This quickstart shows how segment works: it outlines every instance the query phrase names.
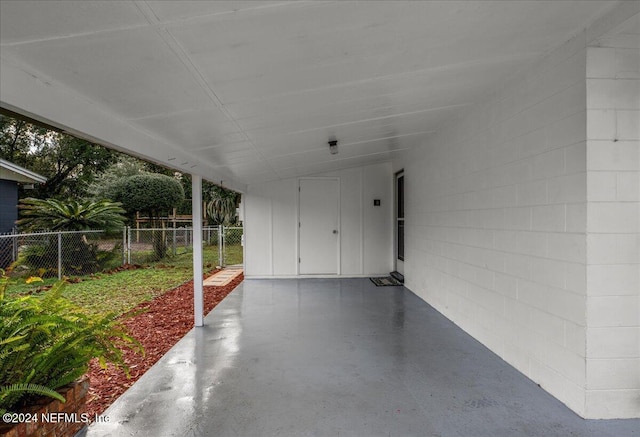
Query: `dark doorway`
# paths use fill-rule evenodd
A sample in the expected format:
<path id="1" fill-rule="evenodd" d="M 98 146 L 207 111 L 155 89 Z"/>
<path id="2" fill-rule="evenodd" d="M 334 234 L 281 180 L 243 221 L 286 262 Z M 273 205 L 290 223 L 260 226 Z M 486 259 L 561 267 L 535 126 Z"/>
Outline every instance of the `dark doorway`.
<path id="1" fill-rule="evenodd" d="M 405 246 L 404 238 L 405 214 L 404 176 L 404 172 L 400 170 L 396 175 L 396 227 L 395 231 L 396 235 L 396 269 L 399 273 L 404 274 Z"/>

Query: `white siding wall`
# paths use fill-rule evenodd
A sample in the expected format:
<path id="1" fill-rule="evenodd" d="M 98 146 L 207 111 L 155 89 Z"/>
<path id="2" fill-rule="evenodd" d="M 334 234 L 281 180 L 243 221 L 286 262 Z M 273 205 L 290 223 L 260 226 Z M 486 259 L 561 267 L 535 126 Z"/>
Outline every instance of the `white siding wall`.
<path id="1" fill-rule="evenodd" d="M 584 34 L 571 40 L 522 76 L 409 153 L 406 160 L 405 173 L 407 196 L 405 275 L 408 287 L 503 358 L 580 414 L 585 412 L 586 260 L 586 47 Z"/>
<path id="2" fill-rule="evenodd" d="M 588 199 L 587 214 L 587 387 L 586 410 L 589 418 L 640 417 L 640 288 L 640 44 L 638 40 L 620 37 L 603 40 L 600 47 L 587 49 L 587 195 Z"/>
<path id="3" fill-rule="evenodd" d="M 341 195 L 341 276 L 362 276 L 388 274 L 392 269 L 392 175 L 390 162 L 317 175 L 340 178 Z M 247 277 L 284 277 L 297 275 L 298 241 L 297 243 L 298 203 L 298 179 L 292 178 L 248 187 L 243 199 L 245 206 L 245 271 Z M 373 199 L 381 199 L 381 206 L 373 207 Z"/>

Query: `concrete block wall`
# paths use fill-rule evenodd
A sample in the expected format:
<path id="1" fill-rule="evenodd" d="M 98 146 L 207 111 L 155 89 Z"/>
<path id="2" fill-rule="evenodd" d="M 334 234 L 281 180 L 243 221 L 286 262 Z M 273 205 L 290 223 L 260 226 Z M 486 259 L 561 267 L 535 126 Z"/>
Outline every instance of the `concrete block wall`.
<path id="1" fill-rule="evenodd" d="M 514 81 L 409 153 L 405 169 L 407 201 L 405 274 L 408 287 L 511 364 L 580 414 L 585 412 L 586 363 L 585 356 L 586 322 L 586 222 L 587 218 L 586 165 L 586 35 L 581 34 L 555 51 L 521 77 Z"/>
<path id="2" fill-rule="evenodd" d="M 619 37 L 602 39 L 587 51 L 587 224 L 587 303 L 586 368 L 587 374 L 586 415 L 593 418 L 640 417 L 640 40 Z"/>
<path id="3" fill-rule="evenodd" d="M 640 269 L 640 178 L 638 47 L 610 47 L 611 41 L 637 44 L 637 38 L 603 38 L 601 47 L 589 47 L 590 43 L 622 22 L 621 17 L 637 15 L 638 4 L 624 3 L 508 83 L 415 148 L 393 165 L 405 167 L 406 203 L 406 286 L 580 415 L 587 418 L 640 417 Z"/>

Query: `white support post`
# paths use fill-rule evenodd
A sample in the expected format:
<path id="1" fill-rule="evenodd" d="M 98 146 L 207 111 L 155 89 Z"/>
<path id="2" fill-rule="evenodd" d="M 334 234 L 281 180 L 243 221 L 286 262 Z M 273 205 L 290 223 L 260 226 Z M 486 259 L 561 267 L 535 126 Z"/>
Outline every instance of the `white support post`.
<path id="1" fill-rule="evenodd" d="M 202 178 L 198 175 L 192 174 L 192 218 L 193 240 L 193 266 L 194 288 L 194 323 L 196 327 L 200 327 L 204 325 L 203 281 L 202 226 Z"/>

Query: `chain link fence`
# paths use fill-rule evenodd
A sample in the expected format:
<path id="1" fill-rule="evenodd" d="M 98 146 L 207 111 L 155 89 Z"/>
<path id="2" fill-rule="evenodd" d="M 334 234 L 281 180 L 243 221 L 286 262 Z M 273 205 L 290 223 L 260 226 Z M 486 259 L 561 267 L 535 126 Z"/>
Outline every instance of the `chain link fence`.
<path id="1" fill-rule="evenodd" d="M 188 227 L 180 228 L 127 228 L 126 233 L 125 259 L 127 264 L 146 264 L 174 258 L 181 255 L 191 253 L 193 248 L 193 229 Z M 203 266 L 225 266 L 223 256 L 224 250 L 219 249 L 225 245 L 221 238 L 227 230 L 222 227 L 217 226 L 213 227 L 204 227 L 202 239 L 203 245 Z"/>
<path id="2" fill-rule="evenodd" d="M 144 264 L 163 263 L 170 264 L 175 260 L 188 257 L 193 248 L 193 228 L 172 228 L 142 229 L 126 227 L 121 232 L 108 234 L 101 230 L 89 231 L 29 233 L 0 235 L 0 268 L 9 269 L 14 276 L 33 276 L 46 277 L 81 276 L 112 269 L 125 264 Z M 243 264 L 243 227 L 232 227 L 214 226 L 203 228 L 202 238 L 203 246 L 203 266 L 210 267 Z"/>
<path id="3" fill-rule="evenodd" d="M 243 250 L 244 242 L 243 227 L 221 227 L 222 235 L 221 253 L 219 257 L 221 265 L 227 266 L 228 265 L 235 265 L 242 264 L 243 260 Z"/>
<path id="4" fill-rule="evenodd" d="M 5 269 L 11 267 L 14 274 L 18 275 L 22 274 L 43 277 L 81 276 L 113 268 L 121 265 L 123 260 L 122 253 L 123 244 L 122 235 L 116 234 L 109 235 L 100 230 L 93 231 L 89 230 L 80 232 L 47 232 L 0 235 L 0 267 Z"/>
<path id="5" fill-rule="evenodd" d="M 126 231 L 127 235 L 125 240 L 127 244 L 125 247 L 126 264 L 145 264 L 160 261 L 167 258 L 191 252 L 193 239 L 193 232 L 191 228 L 151 228 L 137 229 L 128 227 Z"/>

